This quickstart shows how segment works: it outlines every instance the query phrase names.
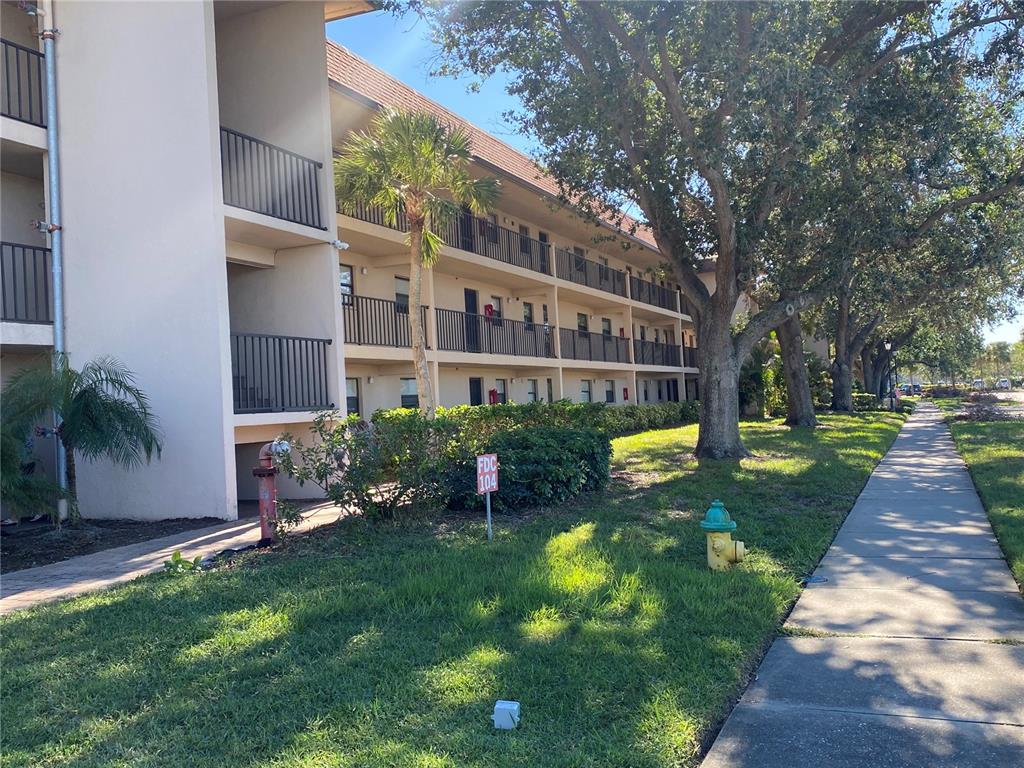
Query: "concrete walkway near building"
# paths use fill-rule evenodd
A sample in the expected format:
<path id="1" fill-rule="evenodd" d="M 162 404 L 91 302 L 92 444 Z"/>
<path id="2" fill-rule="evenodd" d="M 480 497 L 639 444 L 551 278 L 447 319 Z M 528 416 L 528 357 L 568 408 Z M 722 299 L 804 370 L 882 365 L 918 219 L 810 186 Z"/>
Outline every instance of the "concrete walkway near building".
<path id="1" fill-rule="evenodd" d="M 244 547 L 257 542 L 260 537 L 258 519 L 248 518 L 109 549 L 47 565 L 8 573 L 0 576 L 0 615 L 43 603 L 66 598 L 109 587 L 163 569 L 166 561 L 179 549 L 186 559 L 214 555 L 226 549 Z M 336 521 L 340 511 L 329 502 L 310 509 L 295 531 L 303 531 Z"/>
<path id="2" fill-rule="evenodd" d="M 974 486 L 936 406 L 922 402 L 868 482 L 786 624 L 793 632 L 774 641 L 754 680 L 726 722 L 702 768 L 880 768 L 910 766 L 973 768 L 1024 764 L 1024 601 L 1007 567 Z"/>

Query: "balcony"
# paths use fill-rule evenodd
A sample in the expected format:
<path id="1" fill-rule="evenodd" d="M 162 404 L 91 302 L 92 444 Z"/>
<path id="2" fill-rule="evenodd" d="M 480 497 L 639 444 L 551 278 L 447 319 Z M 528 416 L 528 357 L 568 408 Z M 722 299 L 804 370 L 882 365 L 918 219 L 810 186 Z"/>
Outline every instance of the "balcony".
<path id="1" fill-rule="evenodd" d="M 466 313 L 461 311 L 437 308 L 436 312 L 437 328 L 437 346 L 438 350 L 490 354 L 550 358 L 555 357 L 549 327 L 540 324 L 506 319 L 498 317 Z"/>
<path id="2" fill-rule="evenodd" d="M 405 348 L 411 348 L 411 328 L 408 306 L 395 301 L 362 296 L 343 296 L 343 311 L 345 343 L 351 344 Z M 427 324 L 427 307 L 421 307 L 421 315 L 424 328 Z"/>
<path id="3" fill-rule="evenodd" d="M 52 324 L 52 266 L 50 249 L 28 245 L 3 242 L 0 246 L 0 277 L 2 321 L 24 323 Z"/>
<path id="4" fill-rule="evenodd" d="M 683 359 L 685 367 L 698 368 L 697 351 L 697 347 L 685 346 L 683 348 Z"/>
<path id="5" fill-rule="evenodd" d="M 561 358 L 568 359 L 603 362 L 629 363 L 628 339 L 606 334 L 560 328 L 560 338 Z"/>
<path id="6" fill-rule="evenodd" d="M 2 53 L 3 71 L 0 80 L 0 112 L 3 116 L 41 127 L 46 127 L 45 72 L 45 59 L 42 53 L 7 40 L 0 40 L 0 53 Z"/>
<path id="7" fill-rule="evenodd" d="M 495 224 L 489 220 L 464 213 L 445 225 L 439 233 L 443 241 L 449 246 L 543 274 L 551 275 L 550 245 L 517 232 Z M 404 215 L 400 213 L 395 222 L 388 222 L 382 210 L 376 206 L 362 205 L 345 208 L 339 202 L 339 212 L 367 222 L 405 232 L 408 228 Z"/>
<path id="8" fill-rule="evenodd" d="M 675 367 L 680 367 L 680 347 L 676 345 L 638 339 L 634 341 L 634 360 L 637 365 L 651 365 Z"/>
<path id="9" fill-rule="evenodd" d="M 557 249 L 556 254 L 557 277 L 571 282 L 605 291 L 622 297 L 626 297 L 626 286 L 625 273 L 603 264 L 592 261 L 574 252 Z"/>
<path id="10" fill-rule="evenodd" d="M 640 302 L 678 312 L 677 292 L 638 277 L 631 275 L 629 279 L 630 285 L 630 297 Z"/>
<path id="11" fill-rule="evenodd" d="M 220 134 L 224 204 L 262 214 L 293 223 L 326 230 L 321 210 L 320 179 L 321 163 L 236 131 L 222 127 Z"/>
<path id="12" fill-rule="evenodd" d="M 327 370 L 327 347 L 332 341 L 324 339 L 245 333 L 232 333 L 230 338 L 233 379 L 234 413 L 239 414 L 290 411 L 312 411 L 333 408 L 334 404 L 329 401 Z"/>

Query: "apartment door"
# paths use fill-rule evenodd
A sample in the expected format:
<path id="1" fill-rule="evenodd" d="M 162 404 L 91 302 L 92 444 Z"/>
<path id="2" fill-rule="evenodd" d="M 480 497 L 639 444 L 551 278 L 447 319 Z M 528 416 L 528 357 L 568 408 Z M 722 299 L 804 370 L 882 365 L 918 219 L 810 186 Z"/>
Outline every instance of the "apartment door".
<path id="1" fill-rule="evenodd" d="M 540 242 L 539 261 L 540 271 L 546 274 L 550 274 L 549 261 L 549 255 L 550 249 L 548 233 L 542 231 L 538 233 L 538 241 Z"/>
<path id="2" fill-rule="evenodd" d="M 483 387 L 482 378 L 476 377 L 471 377 L 469 380 L 469 390 L 470 400 L 469 404 L 472 406 L 481 405 L 483 404 Z"/>
<path id="3" fill-rule="evenodd" d="M 478 315 L 479 309 L 478 293 L 475 289 L 464 289 L 465 317 L 466 351 L 473 352 L 480 352 L 480 319 Z"/>
<path id="4" fill-rule="evenodd" d="M 459 224 L 460 246 L 463 251 L 474 252 L 473 241 L 474 218 L 468 207 L 464 207 L 459 218 Z"/>

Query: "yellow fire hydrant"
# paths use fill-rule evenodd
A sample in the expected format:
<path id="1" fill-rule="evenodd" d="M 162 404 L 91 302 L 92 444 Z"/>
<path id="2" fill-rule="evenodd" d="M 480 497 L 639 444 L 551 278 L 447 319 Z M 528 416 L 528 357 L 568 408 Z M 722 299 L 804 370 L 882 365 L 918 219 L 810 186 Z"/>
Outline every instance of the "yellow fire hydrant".
<path id="1" fill-rule="evenodd" d="M 732 519 L 721 501 L 716 499 L 712 503 L 700 524 L 706 534 L 708 566 L 714 570 L 727 570 L 731 564 L 741 562 L 745 556 L 745 542 L 732 540 L 732 533 L 738 525 Z"/>

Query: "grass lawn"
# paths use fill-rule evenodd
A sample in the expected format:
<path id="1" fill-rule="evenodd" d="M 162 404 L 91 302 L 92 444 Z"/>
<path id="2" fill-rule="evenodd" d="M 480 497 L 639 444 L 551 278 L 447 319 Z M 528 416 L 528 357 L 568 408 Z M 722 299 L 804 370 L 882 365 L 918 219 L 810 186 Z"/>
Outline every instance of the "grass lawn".
<path id="1" fill-rule="evenodd" d="M 107 592 L 7 617 L 1 623 L 3 766 L 127 767 L 174 766 L 325 768 L 339 766 L 693 766 L 798 594 L 798 578 L 810 572 L 903 420 L 897 414 L 823 416 L 823 428 L 788 430 L 775 421 L 744 424 L 744 440 L 757 457 L 738 462 L 698 462 L 690 458 L 697 427 L 648 432 L 615 440 L 616 482 L 607 495 L 561 510 L 519 518 L 496 517 L 496 541 L 488 546 L 478 520 L 375 526 L 356 520 L 290 542 L 279 551 L 202 574 L 151 576 Z M 750 550 L 746 563 L 724 574 L 707 571 L 699 520 L 712 498 L 723 498 Z M 524 722 L 516 732 L 495 732 L 487 719 L 497 698 L 521 700 Z"/>
<path id="2" fill-rule="evenodd" d="M 951 420 L 950 427 L 958 449 L 967 463 L 974 482 L 1014 576 L 1019 585 L 1024 586 L 1024 421 L 970 422 Z"/>

